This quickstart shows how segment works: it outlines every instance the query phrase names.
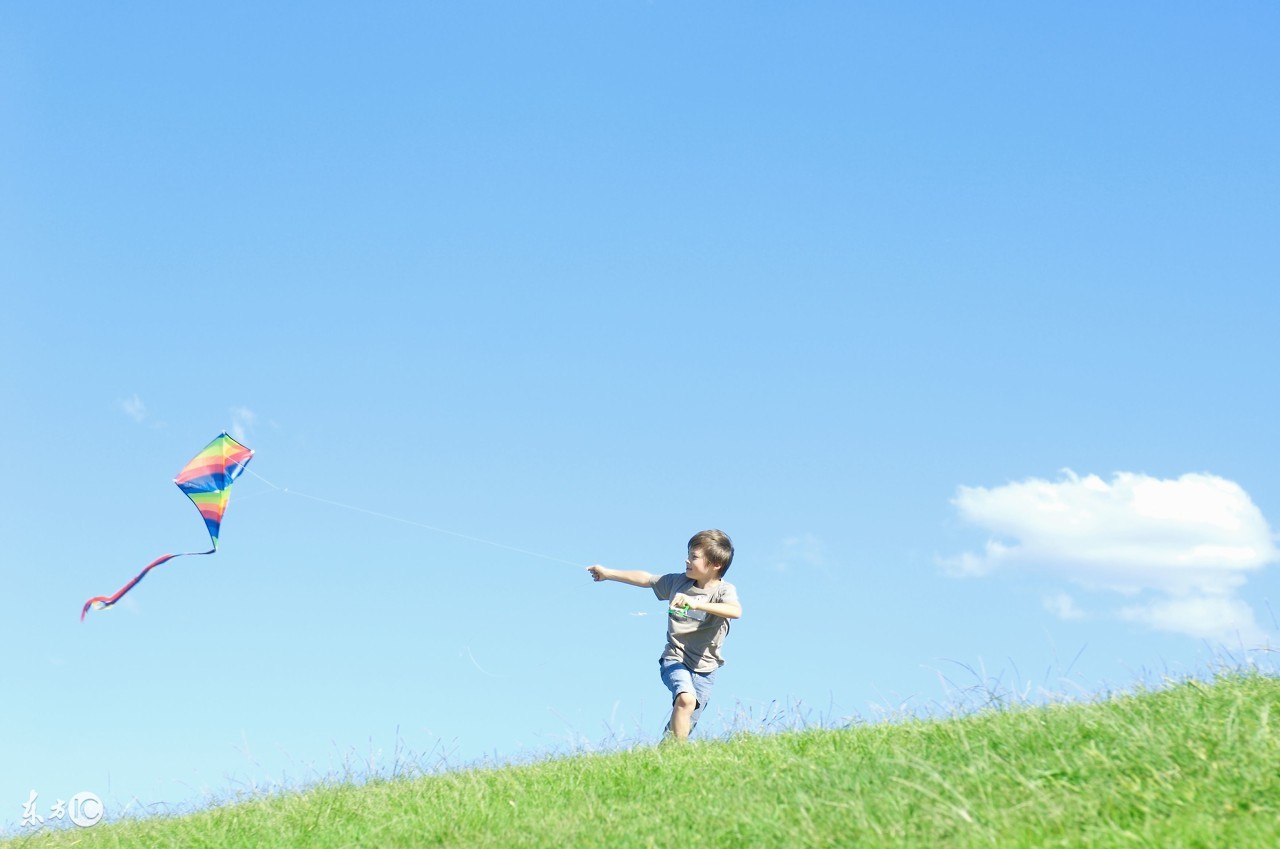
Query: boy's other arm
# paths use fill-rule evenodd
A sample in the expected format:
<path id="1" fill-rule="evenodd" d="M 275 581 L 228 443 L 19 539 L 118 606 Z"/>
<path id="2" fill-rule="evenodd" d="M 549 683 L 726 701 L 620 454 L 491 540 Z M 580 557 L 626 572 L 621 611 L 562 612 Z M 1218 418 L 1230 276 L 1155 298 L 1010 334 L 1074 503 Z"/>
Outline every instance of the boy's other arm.
<path id="1" fill-rule="evenodd" d="M 609 569 L 599 565 L 594 565 L 586 568 L 596 582 L 610 580 L 628 584 L 639 587 L 650 588 L 654 586 L 658 580 L 659 576 L 641 570 L 627 571 Z"/>
<path id="2" fill-rule="evenodd" d="M 742 609 L 740 604 L 735 602 L 704 602 L 695 597 L 688 596 L 679 592 L 671 601 L 671 607 L 680 607 L 687 606 L 693 610 L 699 610 L 726 619 L 739 619 L 742 615 Z"/>

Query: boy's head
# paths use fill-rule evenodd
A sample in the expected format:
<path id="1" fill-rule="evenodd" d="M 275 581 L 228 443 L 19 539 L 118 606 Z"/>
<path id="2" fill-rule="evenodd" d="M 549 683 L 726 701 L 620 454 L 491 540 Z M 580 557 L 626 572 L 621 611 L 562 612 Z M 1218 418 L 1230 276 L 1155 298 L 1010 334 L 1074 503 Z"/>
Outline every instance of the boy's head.
<path id="1" fill-rule="evenodd" d="M 721 578 L 727 571 L 732 562 L 734 551 L 732 540 L 725 532 L 715 529 L 700 531 L 689 540 L 688 547 L 689 552 L 701 551 L 708 563 L 718 569 L 718 574 Z"/>

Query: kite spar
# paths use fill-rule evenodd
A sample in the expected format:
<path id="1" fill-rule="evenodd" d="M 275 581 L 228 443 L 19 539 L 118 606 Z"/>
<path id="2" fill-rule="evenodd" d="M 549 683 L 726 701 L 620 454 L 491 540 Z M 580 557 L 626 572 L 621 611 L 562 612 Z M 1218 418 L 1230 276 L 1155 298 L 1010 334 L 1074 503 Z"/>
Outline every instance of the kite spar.
<path id="1" fill-rule="evenodd" d="M 109 608 L 141 581 L 150 570 L 176 557 L 214 554 L 217 548 L 220 525 L 229 500 L 231 484 L 245 469 L 254 452 L 224 432 L 201 451 L 179 472 L 174 482 L 191 500 L 203 517 L 213 545 L 209 551 L 166 554 L 149 563 L 139 574 L 113 595 L 95 597 L 85 603 L 80 617 L 82 622 L 90 608 L 97 610 Z"/>

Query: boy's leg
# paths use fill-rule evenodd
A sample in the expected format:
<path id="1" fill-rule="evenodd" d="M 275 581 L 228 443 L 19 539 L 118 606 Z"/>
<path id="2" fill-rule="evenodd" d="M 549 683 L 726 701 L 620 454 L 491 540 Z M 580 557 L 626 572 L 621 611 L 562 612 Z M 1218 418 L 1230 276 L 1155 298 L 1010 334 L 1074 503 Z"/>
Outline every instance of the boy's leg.
<path id="1" fill-rule="evenodd" d="M 692 716 L 697 705 L 697 701 L 693 692 L 680 692 L 675 698 L 673 704 L 672 715 L 669 723 L 669 727 L 674 737 L 678 740 L 687 740 L 692 728 Z"/>
<path id="2" fill-rule="evenodd" d="M 663 682 L 672 694 L 672 712 L 667 724 L 667 729 L 677 740 L 687 740 L 691 726 L 691 717 L 696 705 L 696 698 L 692 672 L 678 660 L 662 660 L 660 664 L 660 671 Z"/>
<path id="3" fill-rule="evenodd" d="M 710 700 L 714 682 L 715 671 L 707 673 L 692 673 L 692 677 L 696 702 L 695 708 L 691 714 L 690 733 L 695 729 L 702 714 Z"/>
<path id="4" fill-rule="evenodd" d="M 669 660 L 660 662 L 662 679 L 673 695 L 673 704 L 671 716 L 666 729 L 678 740 L 687 740 L 709 699 L 714 679 L 714 672 L 704 674 L 694 673 L 678 661 Z"/>

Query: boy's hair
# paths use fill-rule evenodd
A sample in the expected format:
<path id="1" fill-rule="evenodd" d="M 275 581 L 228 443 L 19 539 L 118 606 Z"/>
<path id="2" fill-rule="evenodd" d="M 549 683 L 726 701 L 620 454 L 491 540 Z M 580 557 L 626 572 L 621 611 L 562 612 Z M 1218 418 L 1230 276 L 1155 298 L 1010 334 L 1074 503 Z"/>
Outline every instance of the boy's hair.
<path id="1" fill-rule="evenodd" d="M 734 550 L 732 540 L 725 532 L 715 529 L 700 531 L 689 540 L 688 551 L 699 549 L 710 564 L 719 568 L 721 577 L 727 571 L 733 560 Z"/>

